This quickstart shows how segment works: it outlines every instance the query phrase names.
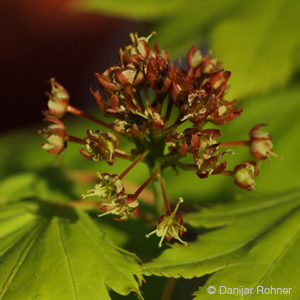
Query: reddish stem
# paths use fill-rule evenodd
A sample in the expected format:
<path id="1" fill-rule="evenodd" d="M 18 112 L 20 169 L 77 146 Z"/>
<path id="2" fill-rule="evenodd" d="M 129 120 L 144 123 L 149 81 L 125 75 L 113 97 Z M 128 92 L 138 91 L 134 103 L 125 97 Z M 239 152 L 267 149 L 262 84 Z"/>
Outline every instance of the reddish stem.
<path id="1" fill-rule="evenodd" d="M 134 194 L 133 196 L 135 197 L 139 197 L 138 196 L 151 181 L 157 176 L 158 170 L 155 170 L 153 174 L 140 186 Z"/>
<path id="2" fill-rule="evenodd" d="M 158 178 L 159 178 L 162 194 L 163 195 L 164 205 L 166 210 L 166 214 L 170 213 L 171 212 L 170 205 L 168 201 L 165 189 L 164 182 L 160 174 L 159 174 Z"/>
<path id="3" fill-rule="evenodd" d="M 85 143 L 84 139 L 79 138 L 69 135 L 68 134 L 67 139 L 68 141 L 76 143 L 85 145 Z"/>
<path id="4" fill-rule="evenodd" d="M 68 105 L 67 110 L 70 113 L 74 115 L 76 115 L 92 121 L 111 130 L 113 129 L 106 123 L 101 120 L 90 115 L 72 106 Z"/>
<path id="5" fill-rule="evenodd" d="M 247 146 L 249 145 L 249 141 L 230 141 L 228 142 L 221 142 L 219 145 L 219 147 L 224 147 L 239 146 Z"/>
<path id="6" fill-rule="evenodd" d="M 224 170 L 221 174 L 221 175 L 232 176 L 234 175 L 234 171 L 228 170 Z"/>
<path id="7" fill-rule="evenodd" d="M 146 152 L 138 156 L 136 160 L 124 171 L 123 172 L 119 177 L 120 179 L 124 178 L 129 171 L 138 163 L 142 160 L 144 159 L 144 158 L 148 153 Z"/>

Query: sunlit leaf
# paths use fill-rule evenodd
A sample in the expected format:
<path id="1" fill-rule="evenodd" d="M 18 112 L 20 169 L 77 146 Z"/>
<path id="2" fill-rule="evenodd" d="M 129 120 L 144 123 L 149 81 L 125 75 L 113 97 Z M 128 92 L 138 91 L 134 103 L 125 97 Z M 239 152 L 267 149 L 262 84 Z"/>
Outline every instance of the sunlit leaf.
<path id="1" fill-rule="evenodd" d="M 0 293 L 0 299 L 73 299 L 110 299 L 109 290 L 111 289 L 120 294 L 126 295 L 132 292 L 140 293 L 137 279 L 141 278 L 139 265 L 134 255 L 115 246 L 103 232 L 99 229 L 85 212 L 44 202 L 33 201 L 1 205 L 0 216 L 0 280 L 1 284 Z"/>
<path id="2" fill-rule="evenodd" d="M 196 241 L 192 241 L 187 247 L 175 245 L 165 251 L 154 261 L 144 264 L 143 270 L 144 274 L 171 277 L 177 277 L 182 276 L 186 278 L 200 277 L 206 274 L 216 273 L 207 281 L 207 286 L 212 285 L 216 286 L 223 285 L 229 287 L 238 287 L 242 282 L 244 287 L 255 287 L 259 285 L 286 286 L 298 291 L 299 272 L 295 266 L 299 264 L 299 260 L 296 254 L 299 249 L 300 241 L 299 237 L 300 227 L 299 219 L 300 197 L 300 189 L 294 190 L 266 196 L 242 199 L 231 204 L 219 205 L 208 210 L 184 216 L 185 221 L 196 228 L 202 226 L 212 229 L 199 235 Z M 198 293 L 207 298 L 206 286 Z M 281 276 L 284 271 L 285 277 Z"/>

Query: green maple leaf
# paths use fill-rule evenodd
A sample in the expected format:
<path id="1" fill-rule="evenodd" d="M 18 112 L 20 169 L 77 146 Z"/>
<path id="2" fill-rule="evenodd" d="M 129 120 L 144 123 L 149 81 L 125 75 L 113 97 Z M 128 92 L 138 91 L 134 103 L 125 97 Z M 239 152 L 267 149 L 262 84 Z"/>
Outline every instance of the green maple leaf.
<path id="1" fill-rule="evenodd" d="M 138 280 L 141 281 L 141 271 L 135 255 L 117 247 L 90 218 L 85 212 L 61 205 L 44 201 L 30 200 L 32 201 L 14 202 L 0 205 L 0 299 L 58 299 L 110 299 L 109 292 L 110 288 L 121 295 L 127 295 L 131 292 L 135 292 L 140 296 Z"/>
<path id="2" fill-rule="evenodd" d="M 293 288 L 294 296 L 299 292 L 299 271 L 297 267 L 299 260 L 298 256 L 300 244 L 300 189 L 280 193 L 280 194 L 243 199 L 227 205 L 221 205 L 185 216 L 185 221 L 195 228 L 204 227 L 211 230 L 199 236 L 196 241 L 192 242 L 186 247 L 175 245 L 164 251 L 155 261 L 144 264 L 143 269 L 143 274 L 171 277 L 178 277 L 182 276 L 185 278 L 200 277 L 206 274 L 215 273 L 197 294 L 197 299 L 211 297 L 206 291 L 206 287 L 211 285 L 218 286 L 237 287 L 241 284 L 245 287 L 254 288 L 258 285 L 268 286 L 287 287 Z"/>

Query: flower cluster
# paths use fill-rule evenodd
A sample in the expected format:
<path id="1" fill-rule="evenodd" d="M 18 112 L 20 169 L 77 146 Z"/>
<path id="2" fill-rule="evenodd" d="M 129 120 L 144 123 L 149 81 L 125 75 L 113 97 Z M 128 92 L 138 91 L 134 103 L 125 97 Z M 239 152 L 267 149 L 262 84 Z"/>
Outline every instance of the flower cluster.
<path id="1" fill-rule="evenodd" d="M 133 161 L 121 175 L 98 174 L 99 182 L 94 189 L 88 191 L 84 198 L 94 196 L 100 200 L 100 209 L 104 212 L 99 215 L 114 214 L 118 220 L 124 220 L 139 213 L 138 197 L 145 187 L 153 180 L 159 180 L 165 211 L 160 212 L 156 230 L 152 232 L 161 238 L 159 247 L 166 236 L 167 241 L 173 238 L 185 244 L 180 238 L 186 230 L 181 216 L 178 212 L 179 203 L 184 202 L 181 198 L 174 211 L 171 211 L 163 180 L 163 171 L 169 167 L 176 169 L 190 169 L 201 179 L 214 175 L 232 176 L 236 185 L 247 190 L 255 189 L 255 179 L 260 165 L 255 160 L 262 161 L 274 155 L 272 137 L 260 129 L 265 125 L 256 125 L 250 131 L 250 139 L 243 141 L 217 141 L 222 135 L 221 130 L 214 127 L 229 123 L 240 115 L 244 109 L 236 107 L 236 101 L 228 101 L 225 97 L 231 72 L 223 70 L 221 63 L 214 58 L 202 55 L 199 49 L 192 47 L 187 54 L 186 64 L 182 64 L 180 58 L 176 63 L 170 61 L 168 49 L 160 49 L 157 44 L 149 45 L 154 32 L 147 37 L 140 37 L 135 33 L 130 35 L 131 44 L 120 50 L 119 63 L 96 75 L 100 89 L 90 91 L 98 106 L 105 117 L 112 118 L 109 124 L 71 105 L 68 92 L 55 80 L 51 78 L 51 92 L 47 94 L 49 98 L 48 110 L 44 112 L 47 121 L 53 123 L 39 133 L 48 141 L 41 146 L 50 153 L 60 154 L 69 142 L 81 144 L 80 153 L 86 158 L 93 161 L 103 160 L 112 165 L 117 157 Z M 102 128 L 95 131 L 88 129 L 86 137 L 80 138 L 68 134 L 60 118 L 68 113 L 96 122 Z M 140 186 L 134 194 L 126 194 L 122 180 L 131 169 L 142 160 L 147 164 L 151 173 L 149 178 Z M 230 147 L 247 146 L 254 160 L 242 162 L 232 170 L 227 170 L 226 154 L 234 154 Z M 120 144 L 118 135 L 127 138 L 133 145 L 131 152 L 127 153 L 119 148 Z M 213 123 L 214 128 L 207 128 Z"/>
<path id="2" fill-rule="evenodd" d="M 82 195 L 83 198 L 98 196 L 101 201 L 100 211 L 101 210 L 105 212 L 97 216 L 101 217 L 108 214 L 113 214 L 119 216 L 116 220 L 125 220 L 132 216 L 139 214 L 139 203 L 134 195 L 127 195 L 123 186 L 122 182 L 119 178 L 117 174 L 112 175 L 105 173 L 102 174 L 98 172 L 97 175 L 100 181 L 95 187 L 95 188 L 87 191 L 87 194 Z"/>

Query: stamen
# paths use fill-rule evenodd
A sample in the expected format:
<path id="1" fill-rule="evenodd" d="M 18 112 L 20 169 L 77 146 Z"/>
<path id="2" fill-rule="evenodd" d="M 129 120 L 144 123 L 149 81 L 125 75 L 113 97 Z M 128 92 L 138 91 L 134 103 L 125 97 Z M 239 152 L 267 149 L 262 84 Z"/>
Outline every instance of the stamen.
<path id="1" fill-rule="evenodd" d="M 115 212 L 119 210 L 119 208 L 115 208 L 115 209 L 110 210 L 101 214 L 96 215 L 99 217 L 99 218 L 109 214 L 113 214 Z"/>
<path id="2" fill-rule="evenodd" d="M 182 197 L 180 197 L 179 200 L 179 202 L 177 203 L 175 208 L 173 212 L 172 213 L 171 218 L 175 218 L 174 217 L 176 214 L 181 203 L 185 202 L 184 201 Z"/>
<path id="3" fill-rule="evenodd" d="M 156 229 L 151 232 L 145 235 L 146 238 L 150 238 L 149 237 L 157 232 L 157 229 Z"/>
<path id="4" fill-rule="evenodd" d="M 165 230 L 163 232 L 162 236 L 158 245 L 159 248 L 162 247 L 162 243 L 166 235 L 168 228 L 168 226 L 166 226 Z"/>

